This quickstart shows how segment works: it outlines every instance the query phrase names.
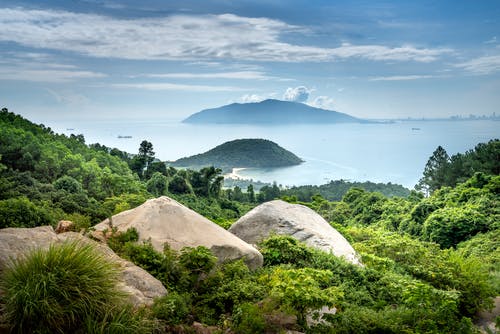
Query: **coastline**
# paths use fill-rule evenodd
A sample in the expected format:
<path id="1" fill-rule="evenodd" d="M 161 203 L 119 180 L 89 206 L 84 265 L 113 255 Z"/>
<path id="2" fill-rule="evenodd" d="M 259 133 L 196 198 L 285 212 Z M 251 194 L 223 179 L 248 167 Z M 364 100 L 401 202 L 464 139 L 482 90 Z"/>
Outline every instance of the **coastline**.
<path id="1" fill-rule="evenodd" d="M 248 168 L 232 168 L 232 170 L 231 172 L 224 175 L 223 175 L 225 179 L 230 178 L 228 179 L 245 180 L 249 180 L 249 178 L 245 178 L 237 173 L 241 171 L 246 169 Z"/>

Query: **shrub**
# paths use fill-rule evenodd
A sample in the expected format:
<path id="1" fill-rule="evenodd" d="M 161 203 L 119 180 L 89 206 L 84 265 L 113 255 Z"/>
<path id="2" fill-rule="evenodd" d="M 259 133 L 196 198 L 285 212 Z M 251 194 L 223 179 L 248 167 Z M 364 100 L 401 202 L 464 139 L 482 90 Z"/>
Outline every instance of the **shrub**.
<path id="1" fill-rule="evenodd" d="M 19 198 L 13 198 L 0 201 L 0 228 L 11 227 L 32 227 L 46 225 L 50 225 L 54 222 L 53 218 L 45 208 L 36 206 L 28 199 L 24 197 Z"/>
<path id="2" fill-rule="evenodd" d="M 259 245 L 260 250 L 264 258 L 264 266 L 270 266 L 282 264 L 292 264 L 294 265 L 303 266 L 311 261 L 313 254 L 312 250 L 295 238 L 288 236 L 272 236 L 261 242 Z"/>
<path id="3" fill-rule="evenodd" d="M 190 314 L 191 304 L 191 299 L 189 294 L 181 294 L 174 292 L 160 298 L 156 299 L 152 308 L 153 314 L 156 318 L 160 319 L 165 320 L 167 324 L 171 325 L 175 325 L 183 323 L 187 320 Z"/>
<path id="4" fill-rule="evenodd" d="M 114 307 L 106 311 L 106 314 L 100 316 L 88 315 L 84 323 L 84 329 L 86 334 L 145 334 L 152 333 L 157 326 L 156 325 L 155 321 L 149 319 L 149 315 L 145 313 L 145 309 L 136 310 L 132 306 L 128 305 L 124 307 Z"/>
<path id="5" fill-rule="evenodd" d="M 251 303 L 245 303 L 238 307 L 233 316 L 233 324 L 232 328 L 236 333 L 249 334 L 257 334 L 265 332 L 266 326 L 266 321 L 263 312 L 259 306 Z"/>
<path id="6" fill-rule="evenodd" d="M 5 305 L 6 319 L 13 327 L 14 331 L 21 332 L 33 331 L 37 332 L 66 333 L 81 327 L 88 314 L 93 314 L 97 316 L 104 315 L 110 304 L 122 294 L 115 288 L 115 282 L 118 272 L 116 266 L 94 250 L 93 246 L 75 242 L 69 242 L 57 245 L 51 245 L 48 250 L 36 250 L 32 252 L 24 259 L 14 261 L 10 267 L 3 274 L 0 280 L 0 287 L 5 293 L 4 299 Z"/>

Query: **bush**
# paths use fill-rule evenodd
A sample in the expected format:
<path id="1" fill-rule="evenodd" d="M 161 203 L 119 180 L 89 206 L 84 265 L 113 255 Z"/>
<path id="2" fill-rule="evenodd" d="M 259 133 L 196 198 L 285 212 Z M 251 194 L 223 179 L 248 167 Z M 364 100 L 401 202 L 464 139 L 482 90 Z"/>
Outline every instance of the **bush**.
<path id="1" fill-rule="evenodd" d="M 232 328 L 236 333 L 247 334 L 254 334 L 264 333 L 266 328 L 266 320 L 263 314 L 263 312 L 259 306 L 251 303 L 245 303 L 238 307 L 233 316 L 233 324 Z"/>
<path id="2" fill-rule="evenodd" d="M 110 309 L 102 316 L 97 317 L 90 315 L 85 319 L 84 328 L 86 334 L 145 334 L 152 333 L 156 327 L 155 321 L 149 319 L 149 315 L 145 313 L 145 309 L 136 310 L 128 305 L 125 307 L 115 307 Z"/>
<path id="3" fill-rule="evenodd" d="M 156 299 L 152 308 L 153 314 L 157 319 L 165 320 L 168 325 L 177 325 L 186 322 L 190 314 L 191 306 L 191 299 L 189 294 L 181 294 L 173 292 L 167 295 L 160 298 Z"/>
<path id="4" fill-rule="evenodd" d="M 53 218 L 45 208 L 39 207 L 34 204 L 28 199 L 24 197 L 19 198 L 14 198 L 0 201 L 0 228 L 11 227 L 33 227 L 45 225 L 50 225 L 54 222 Z"/>
<path id="5" fill-rule="evenodd" d="M 272 236 L 261 242 L 259 245 L 260 250 L 264 258 L 264 266 L 270 266 L 282 264 L 291 264 L 299 266 L 303 266 L 312 261 L 313 251 L 303 243 L 292 237 L 288 236 Z"/>
<path id="6" fill-rule="evenodd" d="M 105 258 L 96 252 L 92 245 L 86 245 L 76 242 L 69 242 L 57 245 L 51 245 L 48 250 L 35 250 L 24 259 L 14 261 L 10 268 L 6 269 L 0 280 L 0 289 L 4 291 L 5 312 L 7 321 L 13 326 L 13 330 L 19 332 L 37 332 L 67 333 L 81 327 L 90 313 L 97 317 L 105 315 L 111 304 L 123 295 L 116 289 L 115 284 L 118 273 L 117 268 Z"/>

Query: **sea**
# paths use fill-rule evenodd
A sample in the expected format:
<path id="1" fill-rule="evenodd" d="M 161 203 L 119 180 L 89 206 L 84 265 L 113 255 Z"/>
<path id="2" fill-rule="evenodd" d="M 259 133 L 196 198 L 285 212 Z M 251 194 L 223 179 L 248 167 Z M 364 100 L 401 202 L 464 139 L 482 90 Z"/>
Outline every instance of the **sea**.
<path id="1" fill-rule="evenodd" d="M 184 124 L 177 120 L 153 120 L 135 121 L 119 120 L 117 121 L 64 121 L 47 124 L 57 133 L 72 134 L 83 134 L 87 144 L 98 143 L 132 153 L 137 153 L 140 143 L 144 140 L 151 141 L 157 158 L 163 161 L 173 161 L 180 158 L 204 152 L 227 141 L 244 138 L 261 138 L 273 141 L 282 147 L 294 153 L 305 161 L 301 165 L 281 168 L 258 168 L 236 169 L 236 175 L 242 178 L 288 186 L 299 185 L 318 185 L 341 179 L 351 181 L 367 181 L 399 184 L 412 189 L 421 177 L 427 160 L 440 144 L 450 155 L 472 149 L 479 143 L 500 137 L 500 121 L 490 120 L 481 120 L 399 121 L 361 124 L 355 123 L 315 125 L 275 125 L 271 126 L 251 125 L 200 125 Z"/>

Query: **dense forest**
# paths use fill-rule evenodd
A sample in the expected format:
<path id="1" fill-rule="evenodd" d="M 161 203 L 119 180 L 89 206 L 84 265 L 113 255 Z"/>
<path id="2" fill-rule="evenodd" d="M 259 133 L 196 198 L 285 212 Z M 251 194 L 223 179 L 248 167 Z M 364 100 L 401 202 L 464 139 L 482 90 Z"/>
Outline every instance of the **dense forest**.
<path id="1" fill-rule="evenodd" d="M 188 157 L 182 158 L 172 163 L 173 166 L 194 167 L 215 166 L 222 169 L 227 170 L 237 167 L 279 167 L 296 165 L 303 162 L 300 158 L 271 141 L 263 139 L 239 139 L 226 142 L 204 153 Z"/>
<path id="2" fill-rule="evenodd" d="M 341 180 L 322 186 L 299 187 L 285 190 L 274 184 L 256 192 L 250 184 L 244 192 L 241 188 L 223 189 L 221 170 L 212 166 L 195 171 L 167 167 L 155 158 L 152 142 L 143 141 L 135 155 L 97 144 L 86 145 L 83 135 L 59 135 L 43 125 L 36 125 L 4 108 L 0 113 L 0 228 L 55 225 L 60 218 L 75 221 L 78 230 L 89 227 L 114 214 L 137 206 L 153 196 L 168 195 L 226 228 L 260 202 L 278 198 L 308 206 L 318 213 L 347 238 L 360 255 L 363 266 L 356 266 L 332 255 L 310 248 L 290 237 L 274 236 L 257 245 L 264 257 L 264 267 L 251 272 L 241 261 L 219 264 L 208 249 L 201 247 L 174 251 L 166 245 L 164 252 L 158 252 L 148 243 L 138 243 L 137 231 L 132 230 L 112 237 L 108 242 L 115 252 L 147 270 L 167 287 L 169 293 L 147 309 L 135 310 L 117 301 L 111 313 L 86 315 L 81 322 L 57 323 L 39 321 L 39 332 L 62 332 L 80 324 L 84 333 L 191 333 L 193 321 L 215 326 L 214 331 L 233 333 L 278 333 L 289 329 L 309 333 L 476 333 L 474 324 L 478 311 L 492 307 L 492 298 L 500 294 L 499 237 L 500 207 L 500 141 L 496 139 L 476 146 L 473 150 L 449 157 L 441 146 L 432 154 L 416 190 L 406 192 L 397 185 L 363 189 Z M 30 315 L 15 311 L 15 298 L 3 298 L 9 318 L 0 320 L 18 329 Z M 307 321 L 307 314 L 324 306 L 335 307 L 336 311 L 319 324 Z M 15 275 L 0 277 L 0 286 L 12 295 L 15 291 Z"/>

